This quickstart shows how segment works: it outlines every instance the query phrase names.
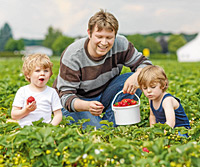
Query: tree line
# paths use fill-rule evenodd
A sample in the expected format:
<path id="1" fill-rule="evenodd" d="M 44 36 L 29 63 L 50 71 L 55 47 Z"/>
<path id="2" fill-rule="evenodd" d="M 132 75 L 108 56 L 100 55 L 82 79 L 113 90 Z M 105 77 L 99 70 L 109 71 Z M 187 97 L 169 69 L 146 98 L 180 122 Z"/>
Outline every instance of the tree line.
<path id="1" fill-rule="evenodd" d="M 40 40 L 33 40 L 21 39 L 17 40 L 13 39 L 12 29 L 11 28 L 8 23 L 5 23 L 1 29 L 0 27 L 0 52 L 5 51 L 12 51 L 10 52 L 24 50 L 25 46 L 30 45 L 42 45 L 49 48 L 53 50 L 54 55 L 61 55 L 62 51 L 69 45 L 75 41 L 75 38 L 70 37 L 65 35 L 58 29 L 56 29 L 51 26 L 49 27 L 44 39 Z M 150 53 L 172 53 L 172 54 L 176 53 L 177 49 L 184 45 L 189 41 L 193 39 L 197 34 L 188 35 L 186 34 L 179 34 L 165 33 L 157 32 L 159 33 L 154 33 L 145 35 L 139 34 L 125 35 L 129 41 L 133 43 L 136 48 L 140 51 L 142 51 L 146 48 L 150 49 Z"/>

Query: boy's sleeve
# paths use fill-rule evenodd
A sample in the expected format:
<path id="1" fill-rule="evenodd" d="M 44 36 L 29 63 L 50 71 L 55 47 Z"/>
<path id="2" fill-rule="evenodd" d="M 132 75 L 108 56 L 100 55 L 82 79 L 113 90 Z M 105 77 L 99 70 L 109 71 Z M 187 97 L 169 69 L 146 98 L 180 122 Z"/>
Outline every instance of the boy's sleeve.
<path id="1" fill-rule="evenodd" d="M 52 111 L 55 111 L 62 108 L 61 102 L 59 97 L 55 89 L 53 89 L 53 93 L 52 104 Z"/>
<path id="2" fill-rule="evenodd" d="M 17 92 L 14 99 L 12 106 L 18 107 L 22 107 L 26 104 L 24 104 L 25 102 L 23 90 L 21 87 Z"/>

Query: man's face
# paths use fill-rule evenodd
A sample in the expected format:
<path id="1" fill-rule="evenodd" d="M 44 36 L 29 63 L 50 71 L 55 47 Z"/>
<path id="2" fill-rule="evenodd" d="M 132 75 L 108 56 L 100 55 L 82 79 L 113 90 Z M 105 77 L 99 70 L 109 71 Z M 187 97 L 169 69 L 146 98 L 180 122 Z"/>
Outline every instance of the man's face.
<path id="1" fill-rule="evenodd" d="M 97 26 L 95 26 L 94 31 L 93 30 L 92 35 L 88 30 L 89 40 L 90 38 L 88 45 L 88 51 L 91 56 L 96 58 L 101 57 L 107 54 L 107 53 L 113 46 L 115 39 L 115 33 L 116 32 L 105 29 L 103 29 L 100 31 L 99 32 Z"/>

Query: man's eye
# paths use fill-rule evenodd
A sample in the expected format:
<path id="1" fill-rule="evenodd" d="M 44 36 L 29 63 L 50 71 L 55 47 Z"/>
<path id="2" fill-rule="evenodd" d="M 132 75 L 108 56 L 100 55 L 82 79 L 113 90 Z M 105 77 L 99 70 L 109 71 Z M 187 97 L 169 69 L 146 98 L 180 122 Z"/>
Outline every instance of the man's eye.
<path id="1" fill-rule="evenodd" d="M 108 40 L 109 38 L 109 40 L 113 38 L 114 37 L 107 37 Z"/>

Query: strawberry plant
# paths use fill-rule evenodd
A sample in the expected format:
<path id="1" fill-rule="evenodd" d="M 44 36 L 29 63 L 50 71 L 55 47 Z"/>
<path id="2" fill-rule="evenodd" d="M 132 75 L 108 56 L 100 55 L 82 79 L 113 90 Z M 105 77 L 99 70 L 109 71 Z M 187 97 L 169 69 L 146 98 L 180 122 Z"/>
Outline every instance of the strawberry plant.
<path id="1" fill-rule="evenodd" d="M 33 123 L 33 126 L 26 126 L 22 128 L 15 122 L 11 121 L 10 112 L 12 107 L 12 103 L 16 92 L 20 87 L 27 84 L 21 72 L 22 61 L 18 58 L 14 58 L 8 60 L 0 59 L 1 66 L 0 67 L 1 72 L 0 77 L 0 167 L 13 167 L 17 166 L 24 167 L 38 167 L 42 166 L 59 167 L 65 166 L 68 167 L 91 167 L 95 166 L 102 167 L 106 166 L 111 167 L 146 167 L 150 166 L 159 167 L 197 167 L 200 163 L 200 89 L 199 82 L 200 84 L 199 62 L 195 63 L 179 63 L 174 60 L 169 61 L 154 60 L 153 63 L 162 66 L 165 70 L 169 80 L 169 87 L 167 91 L 180 99 L 191 124 L 191 129 L 186 129 L 182 127 L 172 128 L 165 124 L 156 124 L 152 127 L 149 127 L 149 104 L 148 100 L 143 94 L 140 98 L 140 104 L 141 122 L 133 125 L 120 126 L 113 128 L 111 123 L 105 120 L 101 122 L 104 126 L 99 130 L 89 125 L 85 130 L 81 126 L 89 120 L 82 120 L 75 124 L 68 125 L 72 117 L 65 118 L 65 116 L 59 126 L 54 126 L 44 123 L 40 120 Z M 52 86 L 58 72 L 59 66 L 59 59 L 51 58 L 54 64 L 53 69 L 53 74 L 47 85 Z M 189 138 L 178 136 L 179 132 L 183 134 L 188 133 Z M 125 68 L 122 72 L 126 72 Z M 124 99 L 124 102 L 129 102 Z"/>

